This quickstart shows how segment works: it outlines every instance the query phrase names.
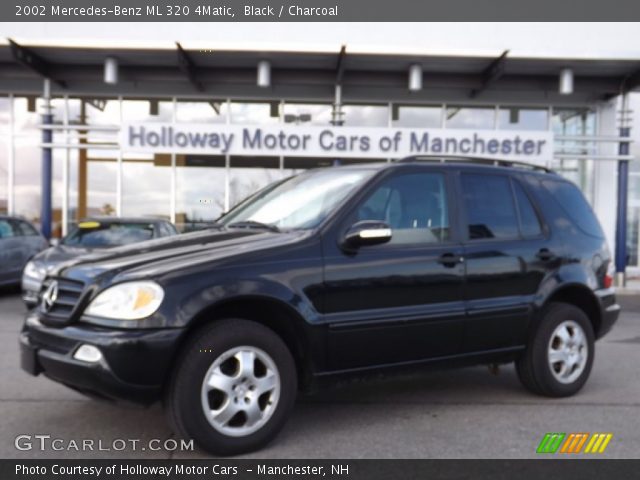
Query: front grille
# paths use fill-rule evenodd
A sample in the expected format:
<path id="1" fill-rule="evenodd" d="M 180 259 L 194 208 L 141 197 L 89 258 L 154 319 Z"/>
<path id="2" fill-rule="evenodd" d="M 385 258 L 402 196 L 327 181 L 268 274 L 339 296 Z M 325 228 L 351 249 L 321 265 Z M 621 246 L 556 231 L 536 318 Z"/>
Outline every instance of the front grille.
<path id="1" fill-rule="evenodd" d="M 85 286 L 82 282 L 59 277 L 57 278 L 48 278 L 43 284 L 39 296 L 39 307 L 45 323 L 64 324 L 71 322 L 82 295 Z M 46 292 L 55 281 L 57 284 L 57 296 L 53 302 L 49 304 L 45 301 Z"/>

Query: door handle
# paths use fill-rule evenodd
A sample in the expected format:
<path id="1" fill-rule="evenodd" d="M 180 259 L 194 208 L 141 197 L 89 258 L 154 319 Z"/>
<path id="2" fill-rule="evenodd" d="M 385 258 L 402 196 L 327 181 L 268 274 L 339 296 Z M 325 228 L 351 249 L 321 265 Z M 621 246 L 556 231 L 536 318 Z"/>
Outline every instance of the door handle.
<path id="1" fill-rule="evenodd" d="M 446 267 L 451 268 L 455 266 L 460 263 L 464 263 L 464 257 L 457 255 L 453 253 L 446 253 L 439 256 L 438 263 L 439 263 Z"/>
<path id="2" fill-rule="evenodd" d="M 556 257 L 555 256 L 551 251 L 546 248 L 541 248 L 536 255 L 537 258 L 543 261 L 548 261 L 552 260 Z"/>

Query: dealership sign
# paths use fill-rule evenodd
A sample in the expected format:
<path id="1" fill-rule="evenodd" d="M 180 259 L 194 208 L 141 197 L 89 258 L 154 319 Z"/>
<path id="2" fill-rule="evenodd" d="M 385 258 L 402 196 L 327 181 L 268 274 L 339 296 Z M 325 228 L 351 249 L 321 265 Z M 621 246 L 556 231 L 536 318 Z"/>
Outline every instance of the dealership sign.
<path id="1" fill-rule="evenodd" d="M 282 156 L 352 158 L 397 158 L 412 155 L 454 155 L 489 158 L 497 158 L 535 163 L 544 163 L 552 158 L 552 136 L 550 132 L 528 131 L 391 128 L 369 127 L 328 127 L 281 125 L 258 126 L 254 125 L 176 124 L 164 123 L 125 123 L 121 129 L 120 142 L 123 151 L 130 152 L 233 155 L 246 156 Z"/>

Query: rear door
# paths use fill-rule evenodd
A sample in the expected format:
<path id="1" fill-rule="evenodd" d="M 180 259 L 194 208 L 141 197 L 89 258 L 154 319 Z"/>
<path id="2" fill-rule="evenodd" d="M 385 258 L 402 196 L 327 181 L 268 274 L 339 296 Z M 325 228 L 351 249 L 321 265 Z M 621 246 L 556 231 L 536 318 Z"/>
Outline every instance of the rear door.
<path id="1" fill-rule="evenodd" d="M 542 218 L 524 184 L 515 177 L 507 174 L 474 171 L 460 172 L 458 184 L 462 200 L 462 215 L 465 252 L 466 278 L 463 293 L 467 314 L 464 349 L 469 352 L 503 349 L 523 344 L 528 323 L 533 310 L 532 303 L 544 276 L 554 269 L 557 260 Z"/>

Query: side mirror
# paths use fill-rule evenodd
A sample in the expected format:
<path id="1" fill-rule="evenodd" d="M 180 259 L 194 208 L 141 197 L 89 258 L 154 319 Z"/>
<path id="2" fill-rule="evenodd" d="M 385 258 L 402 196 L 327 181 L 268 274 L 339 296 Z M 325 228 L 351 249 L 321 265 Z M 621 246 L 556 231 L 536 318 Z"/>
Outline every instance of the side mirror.
<path id="1" fill-rule="evenodd" d="M 392 230 L 385 222 L 369 220 L 365 220 L 355 223 L 346 233 L 342 242 L 344 246 L 351 249 L 365 246 L 381 244 L 389 242 L 392 237 Z"/>
<path id="2" fill-rule="evenodd" d="M 49 245 L 53 247 L 58 246 L 60 243 L 60 239 L 58 238 L 51 238 L 49 241 Z"/>

